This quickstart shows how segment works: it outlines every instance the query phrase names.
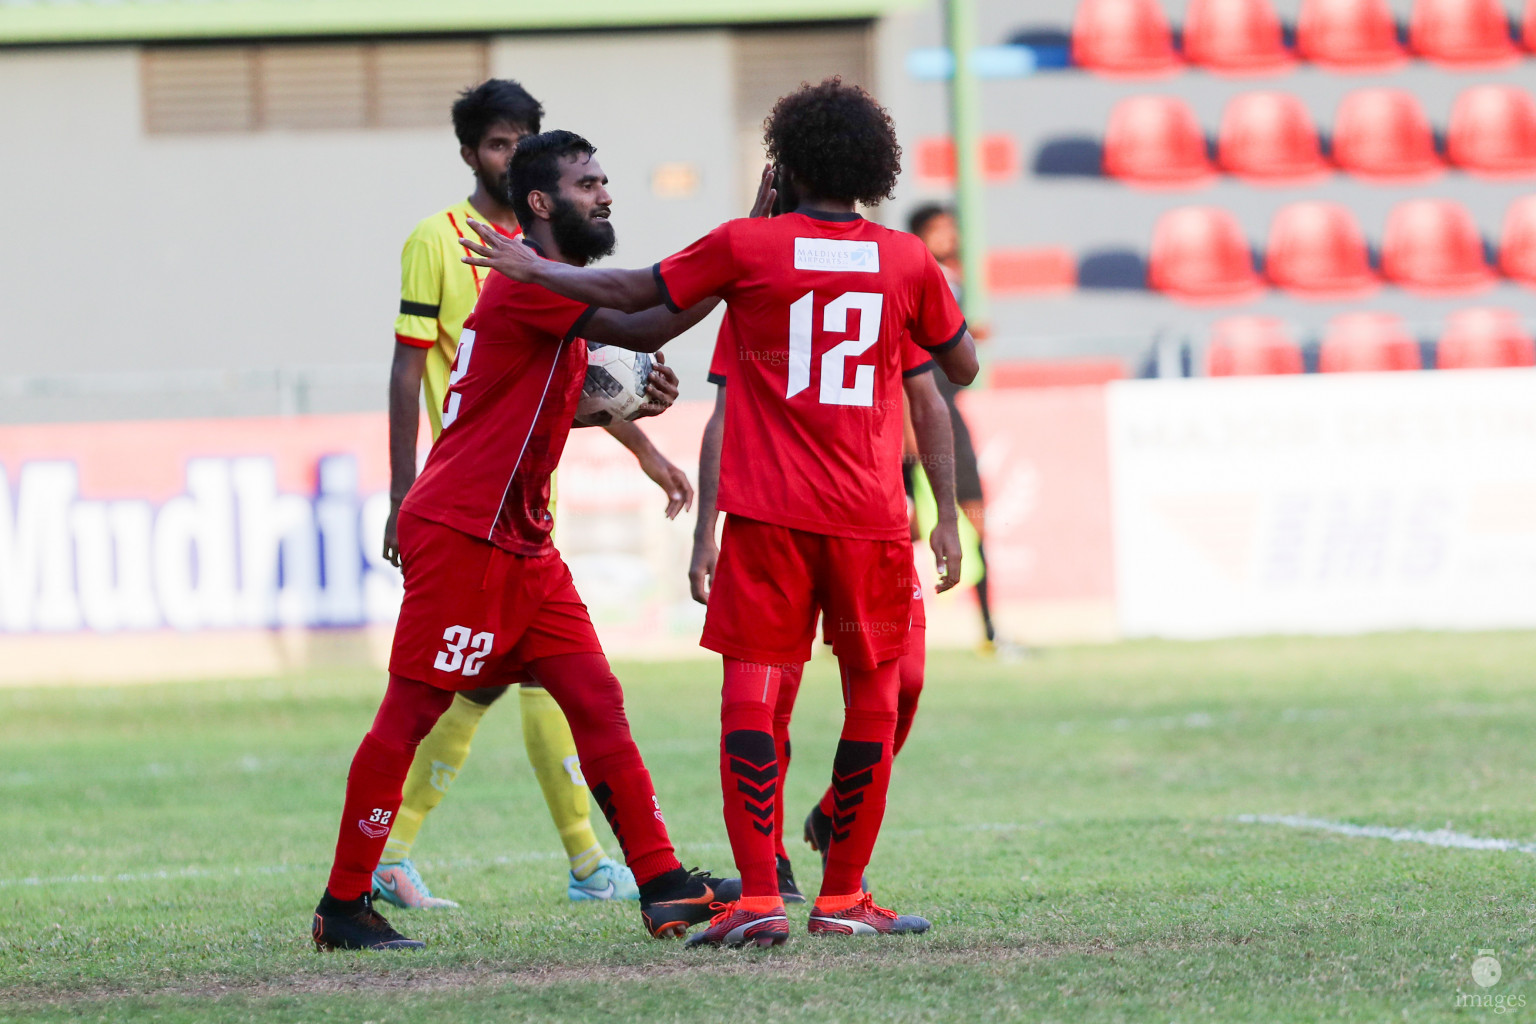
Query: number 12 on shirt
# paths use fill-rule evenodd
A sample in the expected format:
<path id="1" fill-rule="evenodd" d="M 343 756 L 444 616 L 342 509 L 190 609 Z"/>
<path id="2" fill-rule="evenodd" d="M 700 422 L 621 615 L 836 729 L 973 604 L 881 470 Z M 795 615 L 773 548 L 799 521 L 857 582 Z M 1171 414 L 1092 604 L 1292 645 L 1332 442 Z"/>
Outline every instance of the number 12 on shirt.
<path id="1" fill-rule="evenodd" d="M 822 405 L 873 406 L 875 369 L 873 365 L 860 365 L 855 368 L 852 386 L 845 384 L 845 362 L 866 353 L 879 339 L 883 300 L 881 292 L 854 292 L 842 293 L 823 307 L 821 331 L 831 334 L 846 333 L 849 311 L 858 312 L 858 337 L 842 341 L 821 356 L 819 401 Z M 814 326 L 814 292 L 808 292 L 790 305 L 788 382 L 786 398 L 792 398 L 809 388 Z"/>

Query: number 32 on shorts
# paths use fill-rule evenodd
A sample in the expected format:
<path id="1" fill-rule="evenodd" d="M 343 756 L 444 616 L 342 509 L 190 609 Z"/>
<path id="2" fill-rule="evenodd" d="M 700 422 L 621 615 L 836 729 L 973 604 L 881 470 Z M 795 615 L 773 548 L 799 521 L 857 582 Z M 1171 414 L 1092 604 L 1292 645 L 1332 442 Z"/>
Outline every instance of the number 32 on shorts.
<path id="1" fill-rule="evenodd" d="M 491 652 L 494 642 L 494 635 L 489 632 L 474 633 L 466 626 L 456 625 L 445 629 L 443 639 L 447 645 L 445 650 L 437 652 L 433 668 L 446 673 L 460 672 L 464 677 L 472 677 L 480 673 L 484 660 Z"/>

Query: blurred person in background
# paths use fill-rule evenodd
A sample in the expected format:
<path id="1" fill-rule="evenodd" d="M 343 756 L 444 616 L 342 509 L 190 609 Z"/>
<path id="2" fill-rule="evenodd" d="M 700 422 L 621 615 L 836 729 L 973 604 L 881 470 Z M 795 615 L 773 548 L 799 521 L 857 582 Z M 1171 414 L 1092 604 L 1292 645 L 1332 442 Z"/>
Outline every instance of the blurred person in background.
<path id="1" fill-rule="evenodd" d="M 956 500 L 963 514 L 975 531 L 980 575 L 974 585 L 983 627 L 982 650 L 988 654 L 996 651 L 997 639 L 990 608 L 989 575 L 985 551 L 985 502 L 977 460 L 969 429 L 958 407 L 957 398 L 963 386 L 952 383 L 944 374 L 934 374 L 938 389 L 949 411 L 954 442 Z M 958 302 L 961 297 L 962 285 L 958 223 L 952 211 L 936 203 L 928 203 L 918 207 L 909 217 L 908 230 L 922 241 L 940 265 Z M 910 494 L 914 483 L 913 460 L 908 459 L 906 475 Z M 974 332 L 980 341 L 986 339 L 986 331 L 978 325 Z"/>
<path id="2" fill-rule="evenodd" d="M 463 263 L 459 238 L 470 234 L 470 217 L 512 238 L 521 233 L 508 193 L 508 170 L 520 139 L 539 132 L 544 108 L 518 82 L 494 78 L 464 92 L 451 109 L 462 161 L 474 172 L 475 188 L 470 196 L 418 222 L 402 251 L 402 285 L 390 389 L 391 510 L 385 528 L 384 557 L 400 566 L 397 526 L 400 505 L 415 480 L 420 398 L 423 392 L 434 442 L 441 432 L 444 404 L 461 332 L 485 283 L 486 271 Z M 567 895 L 572 901 L 639 898 L 631 871 L 608 856 L 592 828 L 588 793 L 569 724 L 549 692 L 529 680 L 519 687 L 523 734 L 527 753 L 569 860 Z M 461 691 L 420 745 L 405 784 L 403 800 L 374 878 L 374 897 L 403 908 L 457 907 L 453 901 L 433 896 L 411 860 L 411 851 L 426 815 L 441 801 L 469 756 L 471 743 L 485 710 L 508 690 L 505 684 Z M 669 519 L 691 505 L 693 493 L 686 474 L 660 454 L 636 424 L 620 421 L 604 428 L 634 453 L 645 473 L 667 493 Z M 661 371 L 676 384 L 671 369 Z"/>

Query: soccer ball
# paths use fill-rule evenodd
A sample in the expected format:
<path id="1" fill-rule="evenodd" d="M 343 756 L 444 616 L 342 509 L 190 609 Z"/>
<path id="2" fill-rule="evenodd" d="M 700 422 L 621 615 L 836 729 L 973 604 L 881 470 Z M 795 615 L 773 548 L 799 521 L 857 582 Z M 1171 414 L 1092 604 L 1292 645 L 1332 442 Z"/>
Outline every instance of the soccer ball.
<path id="1" fill-rule="evenodd" d="M 588 365 L 581 398 L 578 403 L 576 417 L 579 422 L 602 427 L 614 421 L 632 419 L 644 404 L 649 378 L 655 363 L 651 355 L 618 347 L 588 342 Z"/>

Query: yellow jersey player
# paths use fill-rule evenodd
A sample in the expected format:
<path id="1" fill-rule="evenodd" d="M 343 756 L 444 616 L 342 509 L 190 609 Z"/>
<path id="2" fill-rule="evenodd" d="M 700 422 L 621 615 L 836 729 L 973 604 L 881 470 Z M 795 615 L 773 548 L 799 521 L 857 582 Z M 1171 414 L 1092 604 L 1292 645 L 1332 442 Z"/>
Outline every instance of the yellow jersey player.
<path id="1" fill-rule="evenodd" d="M 513 151 L 522 136 L 539 133 L 543 107 L 516 81 L 492 79 L 464 92 L 451 111 L 462 159 L 476 177 L 473 195 L 419 222 L 402 251 L 402 287 L 390 388 L 391 511 L 385 528 L 384 557 L 399 566 L 396 514 L 415 478 L 420 399 L 423 392 L 434 440 L 442 429 L 443 405 L 461 331 L 476 302 L 487 271 L 461 262 L 460 237 L 471 236 L 467 218 L 490 224 L 511 237 L 519 232 L 509 201 L 507 173 Z M 519 686 L 525 747 L 570 862 L 567 893 L 571 900 L 639 898 L 631 871 L 608 857 L 591 827 L 588 795 L 569 726 L 552 696 L 531 682 Z M 403 801 L 373 879 L 374 897 L 404 908 L 449 908 L 458 904 L 432 895 L 409 857 L 425 816 L 440 802 L 468 757 L 471 741 L 485 710 L 506 692 L 506 685 L 460 692 L 418 748 L 403 790 Z M 643 470 L 666 491 L 668 518 L 691 506 L 693 493 L 686 474 L 662 456 L 634 423 L 619 423 L 605 428 L 637 456 Z M 676 376 L 663 366 L 656 385 L 676 398 Z"/>

